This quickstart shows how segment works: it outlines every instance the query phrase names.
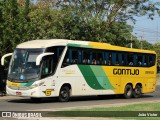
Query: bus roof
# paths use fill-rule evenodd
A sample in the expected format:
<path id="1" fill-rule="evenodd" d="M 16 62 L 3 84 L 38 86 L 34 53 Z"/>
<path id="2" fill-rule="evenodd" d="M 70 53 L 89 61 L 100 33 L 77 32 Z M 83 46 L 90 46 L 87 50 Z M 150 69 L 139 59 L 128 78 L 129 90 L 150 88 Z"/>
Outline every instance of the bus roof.
<path id="1" fill-rule="evenodd" d="M 123 47 L 117 46 L 112 45 L 107 43 L 94 42 L 88 41 L 72 40 L 62 39 L 49 39 L 47 40 L 34 40 L 25 42 L 18 45 L 17 44 L 17 48 L 30 48 L 28 49 L 33 48 L 31 49 L 36 48 L 45 48 L 53 46 L 67 46 L 65 45 L 76 47 L 90 48 L 101 49 L 108 50 L 123 51 L 134 52 L 147 53 L 151 53 L 156 54 L 155 51 L 145 50 L 130 48 Z"/>
<path id="2" fill-rule="evenodd" d="M 45 48 L 53 46 L 59 46 L 57 45 L 66 46 L 67 44 L 67 40 L 63 39 L 51 39 L 47 40 L 33 40 L 22 43 L 18 45 L 17 44 L 17 48 Z"/>

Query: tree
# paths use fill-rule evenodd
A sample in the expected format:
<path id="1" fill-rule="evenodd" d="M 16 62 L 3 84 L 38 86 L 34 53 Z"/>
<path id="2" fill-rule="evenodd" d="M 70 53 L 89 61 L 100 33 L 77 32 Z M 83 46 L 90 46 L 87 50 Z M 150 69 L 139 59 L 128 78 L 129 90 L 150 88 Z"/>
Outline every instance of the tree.
<path id="1" fill-rule="evenodd" d="M 153 50 L 156 51 L 157 55 L 157 61 L 159 64 L 160 66 L 160 42 L 153 44 Z"/>
<path id="2" fill-rule="evenodd" d="M 106 0 L 46 0 L 37 0 L 37 4 L 33 4 L 28 0 L 0 0 L 0 46 L 1 50 L 0 51 L 0 55 L 4 54 L 4 53 L 12 51 L 16 46 L 18 44 L 25 41 L 36 39 L 47 39 L 58 38 L 78 40 L 84 40 L 100 42 L 106 42 L 115 45 L 130 47 L 130 38 L 133 27 L 127 24 L 126 20 L 133 19 L 133 15 L 144 15 L 148 13 L 151 19 L 155 10 L 157 10 L 157 4 L 149 3 L 148 0 Z M 139 48 L 139 41 L 133 36 L 135 43 L 132 47 Z M 143 43 L 144 46 L 149 44 L 147 43 Z M 53 2 L 55 4 L 49 4 Z"/>
<path id="3" fill-rule="evenodd" d="M 135 21 L 136 20 L 132 17 L 135 16 L 141 16 L 148 15 L 149 19 L 150 17 L 152 20 L 156 10 L 158 13 L 159 8 L 159 4 L 160 2 L 150 2 L 150 0 L 59 0 L 59 5 L 64 8 L 65 7 L 74 9 L 74 13 L 76 8 L 77 10 L 76 14 L 84 14 L 85 18 L 90 17 L 88 16 L 93 16 L 97 18 L 101 21 L 106 21 L 106 30 L 108 31 L 113 23 L 116 21 L 117 22 L 125 22 L 130 19 L 133 21 Z"/>
<path id="4" fill-rule="evenodd" d="M 3 12 L 3 3 L 4 2 L 0 1 L 0 36 L 3 36 L 3 20 L 2 16 Z M 3 42 L 2 41 L 2 37 L 0 37 L 0 48 L 2 46 Z M 0 58 L 2 55 L 2 53 L 0 49 Z"/>
<path id="5" fill-rule="evenodd" d="M 27 17 L 26 17 L 29 12 L 29 0 L 22 0 L 17 2 L 17 0 L 5 0 L 0 2 L 1 6 L 0 4 L 2 11 L 0 13 L 1 13 L 0 22 L 1 22 L 0 29 L 3 29 L 0 31 L 1 37 L 0 46 L 1 50 L 0 52 L 1 55 L 7 52 L 11 52 L 16 46 L 18 44 L 24 41 L 28 40 L 28 36 L 29 36 L 26 32 L 29 26 L 27 21 Z M 18 2 L 23 2 L 23 1 L 27 3 L 25 4 L 24 5 L 24 6 Z"/>
<path id="6" fill-rule="evenodd" d="M 18 8 L 17 1 L 15 0 L 9 1 L 11 0 L 6 0 L 2 2 L 3 6 L 2 11 L 3 9 L 2 16 L 3 21 L 2 24 L 3 27 L 1 28 L 3 29 L 2 31 L 3 35 L 1 37 L 1 42 L 0 47 L 2 48 L 1 52 L 2 53 L 0 54 L 5 53 L 5 51 L 9 51 L 8 52 L 12 50 L 13 46 L 15 46 L 16 41 L 19 36 L 17 33 L 16 35 L 17 31 L 15 30 L 17 23 L 17 22 Z"/>
<path id="7" fill-rule="evenodd" d="M 122 26 L 128 26 L 126 21 L 129 20 L 133 20 L 131 21 L 135 22 L 135 20 L 133 16 L 139 16 L 148 15 L 149 19 L 153 19 L 154 13 L 159 10 L 158 8 L 159 2 L 155 2 L 153 3 L 148 0 L 96 0 L 58 0 L 57 5 L 57 6 L 62 12 L 63 13 L 67 14 L 67 16 L 72 16 L 71 18 L 76 19 L 74 20 L 78 22 L 76 23 L 75 24 L 73 30 L 75 31 L 73 32 L 70 31 L 70 34 L 73 33 L 77 32 L 78 30 L 80 31 L 84 31 L 80 33 L 83 39 L 90 39 L 91 36 L 94 36 L 95 41 L 105 42 L 109 42 L 113 44 L 119 45 L 123 45 L 121 43 L 127 44 L 130 39 L 129 32 L 132 32 L 132 27 L 125 35 L 125 36 L 119 35 L 123 33 L 119 32 L 120 31 L 114 32 L 117 31 L 112 29 L 115 28 L 119 28 L 117 27 L 118 23 L 123 25 Z M 79 26 L 79 28 L 75 30 L 75 26 Z M 72 22 L 72 27 L 74 23 L 74 22 L 71 20 Z M 81 26 L 77 25 L 77 24 L 81 24 Z M 87 36 L 89 37 L 83 37 L 85 36 L 83 35 Z M 76 35 L 79 34 L 79 33 L 76 33 Z M 69 38 L 73 38 L 75 37 L 71 37 Z"/>

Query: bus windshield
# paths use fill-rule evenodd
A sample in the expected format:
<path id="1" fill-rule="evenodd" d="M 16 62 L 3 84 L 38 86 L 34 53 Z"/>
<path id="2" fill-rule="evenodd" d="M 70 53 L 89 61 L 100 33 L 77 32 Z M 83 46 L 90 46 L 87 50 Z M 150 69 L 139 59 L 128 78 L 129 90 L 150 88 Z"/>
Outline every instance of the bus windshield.
<path id="1" fill-rule="evenodd" d="M 14 53 L 11 60 L 8 74 L 8 78 L 11 80 L 15 80 L 22 81 L 35 79 L 39 77 L 40 67 L 41 66 L 36 66 L 36 60 L 37 56 L 43 52 L 43 49 L 15 49 Z"/>

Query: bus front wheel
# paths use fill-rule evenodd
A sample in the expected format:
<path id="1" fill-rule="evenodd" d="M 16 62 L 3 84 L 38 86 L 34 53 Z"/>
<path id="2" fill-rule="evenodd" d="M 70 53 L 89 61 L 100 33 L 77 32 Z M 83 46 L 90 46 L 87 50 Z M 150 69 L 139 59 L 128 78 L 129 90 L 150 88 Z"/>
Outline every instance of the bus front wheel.
<path id="1" fill-rule="evenodd" d="M 140 85 L 136 85 L 136 86 L 133 92 L 133 96 L 134 98 L 138 98 L 141 97 L 142 94 L 141 87 Z"/>
<path id="2" fill-rule="evenodd" d="M 60 89 L 59 98 L 60 103 L 61 102 L 65 102 L 69 101 L 70 95 L 70 89 L 66 86 L 65 86 Z"/>
<path id="3" fill-rule="evenodd" d="M 127 84 L 129 85 L 126 85 L 124 92 L 124 97 L 128 99 L 132 97 L 133 93 L 133 89 L 131 85 Z"/>

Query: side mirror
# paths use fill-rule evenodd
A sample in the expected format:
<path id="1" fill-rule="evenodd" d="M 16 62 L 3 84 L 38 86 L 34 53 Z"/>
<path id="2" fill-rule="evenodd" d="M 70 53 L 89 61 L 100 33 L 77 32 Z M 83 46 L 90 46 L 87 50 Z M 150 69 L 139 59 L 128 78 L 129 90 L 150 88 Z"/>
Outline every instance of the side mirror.
<path id="1" fill-rule="evenodd" d="M 53 55 L 55 53 L 43 53 L 39 55 L 38 55 L 36 59 L 36 64 L 37 66 L 41 64 L 40 63 L 42 59 L 44 56 Z"/>
<path id="2" fill-rule="evenodd" d="M 3 55 L 1 59 L 1 65 L 4 66 L 4 61 L 6 57 L 12 56 L 13 53 L 9 53 L 4 55 Z"/>

